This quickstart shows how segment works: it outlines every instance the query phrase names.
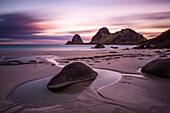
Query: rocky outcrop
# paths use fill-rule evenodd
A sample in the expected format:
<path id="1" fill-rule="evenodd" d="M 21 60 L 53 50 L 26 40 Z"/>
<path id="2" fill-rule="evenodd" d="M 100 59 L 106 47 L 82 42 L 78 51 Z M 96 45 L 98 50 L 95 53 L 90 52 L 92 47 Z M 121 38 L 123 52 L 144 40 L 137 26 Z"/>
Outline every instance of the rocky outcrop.
<path id="1" fill-rule="evenodd" d="M 147 73 L 155 75 L 162 77 L 170 77 L 170 58 L 168 59 L 158 59 L 150 62 L 143 67 L 141 71 Z"/>
<path id="2" fill-rule="evenodd" d="M 148 40 L 143 43 L 138 47 L 135 49 L 157 49 L 170 48 L 170 29 L 162 33 L 158 36 L 155 38 Z"/>
<path id="3" fill-rule="evenodd" d="M 143 35 L 137 33 L 133 30 L 128 28 L 126 29 L 122 29 L 121 31 L 114 33 L 110 33 L 108 29 L 107 28 L 103 28 L 101 29 L 97 32 L 97 33 L 92 39 L 90 43 L 95 44 L 99 43 L 102 44 L 138 44 L 147 40 L 145 39 L 147 38 L 143 37 Z"/>
<path id="4" fill-rule="evenodd" d="M 98 44 L 94 47 L 92 48 L 105 48 L 105 46 L 101 44 Z"/>
<path id="5" fill-rule="evenodd" d="M 109 30 L 105 27 L 104 27 L 100 29 L 99 30 L 96 34 L 96 35 L 92 37 L 91 42 L 93 44 L 101 43 L 101 39 L 108 36 L 109 34 L 110 36 L 110 34 Z"/>
<path id="6" fill-rule="evenodd" d="M 71 44 L 83 44 L 83 40 L 81 38 L 79 34 L 75 34 L 72 39 L 72 41 L 68 41 L 66 44 L 66 45 Z"/>
<path id="7" fill-rule="evenodd" d="M 96 78 L 98 74 L 92 69 L 86 65 L 80 62 L 76 62 L 69 64 L 64 67 L 59 74 L 58 74 L 51 79 L 47 86 L 49 90 L 54 91 L 62 90 L 63 89 L 67 86 L 77 82 L 89 80 L 94 79 Z"/>
<path id="8" fill-rule="evenodd" d="M 144 43 L 148 44 L 156 45 L 159 44 L 168 44 L 166 43 L 170 44 L 170 29 L 162 33 L 158 36 L 155 38 L 149 40 Z"/>

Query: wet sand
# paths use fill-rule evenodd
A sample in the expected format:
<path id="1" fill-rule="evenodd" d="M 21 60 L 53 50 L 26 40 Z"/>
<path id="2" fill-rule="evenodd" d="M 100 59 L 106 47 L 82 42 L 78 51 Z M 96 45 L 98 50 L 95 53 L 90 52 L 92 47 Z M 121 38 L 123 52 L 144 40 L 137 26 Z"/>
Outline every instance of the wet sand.
<path id="1" fill-rule="evenodd" d="M 107 70 L 98 69 L 94 69 L 98 74 L 97 78 L 93 81 L 94 80 L 83 81 L 85 82 L 80 82 L 73 84 L 69 86 L 63 90 L 62 91 L 52 92 L 47 89 L 47 85 L 48 83 L 52 77 L 47 77 L 45 78 L 32 81 L 19 86 L 10 94 L 10 97 L 18 103 L 29 104 L 33 105 L 37 107 L 41 107 L 50 106 L 63 103 L 64 102 L 70 100 L 75 99 L 80 95 L 81 95 L 86 88 L 91 87 L 95 88 L 96 90 L 101 89 L 108 86 L 108 85 L 112 84 L 117 81 L 121 79 L 121 77 L 120 73 Z"/>
<path id="2" fill-rule="evenodd" d="M 95 113 L 104 113 L 102 112 L 111 113 L 119 113 L 123 112 L 130 113 L 153 113 L 157 112 L 170 113 L 170 84 L 169 79 L 161 78 L 156 76 L 143 74 L 138 72 L 137 70 L 153 59 L 160 58 L 160 56 L 166 54 L 166 59 L 170 54 L 164 51 L 167 51 L 161 49 L 162 53 L 156 53 L 155 50 L 109 50 L 101 51 L 96 51 L 73 51 L 75 52 L 68 51 L 56 52 L 58 51 L 48 52 L 16 52 L 12 53 L 6 52 L 1 52 L 0 56 L 9 56 L 18 57 L 34 55 L 55 55 L 61 58 L 56 60 L 64 65 L 71 62 L 80 61 L 85 63 L 94 68 L 101 68 L 105 69 L 114 70 L 121 72 L 122 76 L 121 80 L 114 84 L 108 86 L 99 90 L 95 90 L 94 88 L 88 88 L 79 96 L 76 99 L 70 100 L 61 104 L 57 104 L 53 106 L 36 108 L 31 105 L 25 105 L 12 101 L 9 97 L 9 93 L 15 89 L 18 86 L 27 82 L 38 79 L 50 76 L 56 75 L 61 69 L 60 67 L 52 66 L 49 64 L 28 64 L 22 65 L 4 66 L 0 66 L 1 79 L 0 85 L 2 90 L 0 94 L 0 112 L 12 112 L 35 113 L 40 112 L 45 113 L 49 112 L 60 113 L 68 113 L 72 112 L 77 113 L 81 112 L 88 113 L 90 112 Z M 116 51 L 118 53 L 109 53 L 112 51 Z M 132 74 L 136 74 L 136 76 L 129 76 Z"/>

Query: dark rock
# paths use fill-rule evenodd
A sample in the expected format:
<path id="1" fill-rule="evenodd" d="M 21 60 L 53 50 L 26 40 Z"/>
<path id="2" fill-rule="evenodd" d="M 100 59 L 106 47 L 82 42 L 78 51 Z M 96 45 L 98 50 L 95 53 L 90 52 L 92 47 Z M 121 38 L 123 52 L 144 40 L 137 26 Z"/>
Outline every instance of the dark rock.
<path id="1" fill-rule="evenodd" d="M 51 66 L 55 66 L 55 64 L 51 64 Z"/>
<path id="2" fill-rule="evenodd" d="M 146 41 L 141 44 L 140 47 L 142 45 L 145 47 L 142 49 L 157 49 L 170 48 L 170 29 L 162 33 L 158 36 L 157 37 Z M 136 49 L 140 49 L 142 48 L 138 48 Z"/>
<path id="3" fill-rule="evenodd" d="M 118 49 L 118 47 L 115 47 L 111 46 L 110 48 L 114 49 Z"/>
<path id="4" fill-rule="evenodd" d="M 78 35 L 80 34 L 75 34 L 72 39 L 72 43 L 80 44 L 84 43 L 83 42 L 80 36 Z"/>
<path id="5" fill-rule="evenodd" d="M 83 41 L 79 35 L 80 34 L 75 34 L 72 39 L 72 41 L 68 41 L 66 44 L 66 45 L 71 44 L 83 44 Z"/>
<path id="6" fill-rule="evenodd" d="M 166 51 L 166 52 L 170 52 L 170 49 Z"/>
<path id="7" fill-rule="evenodd" d="M 93 64 L 88 64 L 91 65 L 95 65 Z"/>
<path id="8" fill-rule="evenodd" d="M 161 57 L 167 57 L 167 55 L 163 55 L 165 54 L 161 55 L 159 56 Z"/>
<path id="9" fill-rule="evenodd" d="M 73 43 L 70 41 L 69 40 L 66 44 L 66 45 L 71 44 Z"/>
<path id="10" fill-rule="evenodd" d="M 105 48 L 105 46 L 101 44 L 97 44 L 94 48 Z"/>
<path id="11" fill-rule="evenodd" d="M 49 90 L 54 91 L 62 90 L 63 89 L 67 86 L 77 82 L 85 81 L 93 79 L 95 79 L 98 74 L 92 69 L 86 65 L 80 62 L 76 62 L 69 64 L 64 67 L 59 74 L 58 74 L 51 79 L 47 86 Z"/>
<path id="12" fill-rule="evenodd" d="M 105 27 L 104 27 L 100 29 L 99 30 L 96 34 L 96 35 L 92 37 L 91 43 L 95 44 L 100 43 L 100 40 L 104 37 L 110 34 L 109 30 Z"/>
<path id="13" fill-rule="evenodd" d="M 124 48 L 126 49 L 121 49 L 124 50 L 131 50 L 128 48 Z"/>
<path id="14" fill-rule="evenodd" d="M 162 53 L 162 52 L 158 50 L 159 51 L 155 51 L 155 53 Z"/>
<path id="15" fill-rule="evenodd" d="M 146 44 L 148 45 L 142 44 L 136 47 L 133 47 L 133 49 L 158 49 L 153 46 L 155 45 L 150 45 Z"/>
<path id="16" fill-rule="evenodd" d="M 147 73 L 155 75 L 162 77 L 170 77 L 170 59 L 156 59 L 158 60 L 154 60 L 150 62 L 143 67 L 141 71 Z"/>
<path id="17" fill-rule="evenodd" d="M 133 47 L 133 49 L 145 49 L 145 46 L 144 45 L 140 45 L 136 47 Z"/>
<path id="18" fill-rule="evenodd" d="M 100 43 L 105 44 L 140 44 L 142 42 L 146 41 L 146 38 L 142 36 L 144 35 L 139 34 L 133 30 L 128 28 L 126 29 L 122 29 L 121 31 L 114 33 L 110 33 L 107 28 L 103 27 L 105 28 L 100 29 L 97 33 L 92 39 L 90 43 L 95 44 L 99 43 L 102 44 Z"/>
<path id="19" fill-rule="evenodd" d="M 111 51 L 108 53 L 118 53 L 115 51 Z"/>
<path id="20" fill-rule="evenodd" d="M 169 29 L 166 31 L 162 33 L 158 36 L 156 38 L 151 39 L 145 42 L 145 44 L 149 44 L 149 45 L 170 44 L 170 29 Z M 167 45 L 168 46 L 168 45 Z M 169 46 L 170 46 L 170 45 Z"/>

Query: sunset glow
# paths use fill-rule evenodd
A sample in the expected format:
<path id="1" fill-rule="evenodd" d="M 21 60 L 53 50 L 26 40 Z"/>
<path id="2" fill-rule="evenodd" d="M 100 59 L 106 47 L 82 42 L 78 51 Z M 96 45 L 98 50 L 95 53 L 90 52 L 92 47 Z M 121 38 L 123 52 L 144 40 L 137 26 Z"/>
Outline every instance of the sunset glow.
<path id="1" fill-rule="evenodd" d="M 31 0 L 27 1 L 21 0 L 0 0 L 0 32 L 1 30 L 0 39 L 0 44 L 8 44 L 19 43 L 23 44 L 28 43 L 33 44 L 31 43 L 63 44 L 70 40 L 74 34 L 80 34 L 84 42 L 89 42 L 91 39 L 101 27 L 106 27 L 113 33 L 122 29 L 126 28 L 130 28 L 143 35 L 148 39 L 154 38 L 162 32 L 170 28 L 170 0 L 107 0 L 81 0 L 83 1 L 75 0 L 38 0 Z"/>

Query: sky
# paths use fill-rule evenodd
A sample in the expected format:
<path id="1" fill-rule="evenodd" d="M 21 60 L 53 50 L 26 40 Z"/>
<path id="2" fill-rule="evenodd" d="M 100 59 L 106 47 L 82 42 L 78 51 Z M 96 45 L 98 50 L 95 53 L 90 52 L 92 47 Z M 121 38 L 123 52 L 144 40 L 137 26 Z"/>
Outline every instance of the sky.
<path id="1" fill-rule="evenodd" d="M 69 40 L 71 40 L 74 34 L 80 34 L 84 42 L 89 42 L 99 29 L 103 27 L 107 27 L 111 33 L 113 33 L 122 29 L 130 28 L 143 35 L 148 39 L 154 38 L 160 34 L 160 33 L 170 29 L 170 0 L 0 0 L 0 44 L 65 44 Z"/>

